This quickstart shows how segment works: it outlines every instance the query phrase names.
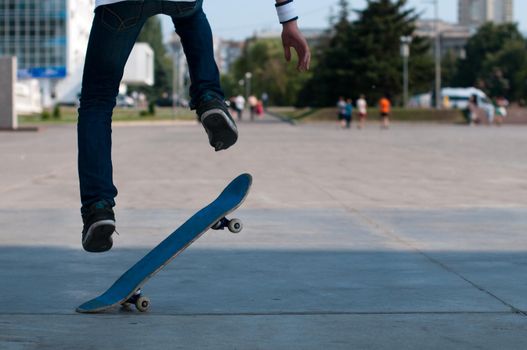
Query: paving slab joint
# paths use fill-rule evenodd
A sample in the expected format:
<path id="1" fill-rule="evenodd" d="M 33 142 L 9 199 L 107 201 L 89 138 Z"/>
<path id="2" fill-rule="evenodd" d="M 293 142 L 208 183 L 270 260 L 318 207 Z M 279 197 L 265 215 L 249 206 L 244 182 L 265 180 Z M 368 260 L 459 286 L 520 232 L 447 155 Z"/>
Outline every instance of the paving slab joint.
<path id="1" fill-rule="evenodd" d="M 312 181 L 308 180 L 312 185 L 325 193 L 336 202 L 340 204 L 344 209 L 357 217 L 361 221 L 385 237 L 390 238 L 409 248 L 442 269 L 455 275 L 480 291 L 488 295 L 510 309 L 512 313 L 521 314 L 526 317 L 527 314 L 490 291 L 472 281 L 459 272 L 448 266 L 442 262 L 434 258 L 423 251 L 413 243 L 397 234 L 393 229 L 387 227 L 355 208 L 339 200 L 339 198 L 326 189 Z"/>

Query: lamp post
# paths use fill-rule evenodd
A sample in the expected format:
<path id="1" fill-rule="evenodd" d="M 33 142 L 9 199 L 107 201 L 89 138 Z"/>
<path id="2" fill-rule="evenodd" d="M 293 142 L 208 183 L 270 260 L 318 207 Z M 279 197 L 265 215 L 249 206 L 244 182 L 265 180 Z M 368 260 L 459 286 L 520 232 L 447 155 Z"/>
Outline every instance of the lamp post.
<path id="1" fill-rule="evenodd" d="M 176 117 L 178 104 L 181 101 L 184 91 L 182 79 L 183 79 L 183 68 L 181 63 L 182 55 L 183 55 L 181 43 L 179 38 L 173 37 L 170 43 L 171 44 L 173 64 L 172 85 L 172 100 L 173 116 Z"/>
<path id="2" fill-rule="evenodd" d="M 439 0 L 434 0 L 435 14 L 435 75 L 435 99 L 436 109 L 441 109 L 441 84 L 442 86 L 441 77 L 441 43 L 440 41 L 441 37 L 439 27 Z"/>
<path id="3" fill-rule="evenodd" d="M 246 99 L 248 99 L 251 93 L 251 85 L 252 73 L 250 72 L 246 72 L 245 75 L 245 81 L 246 95 Z"/>
<path id="4" fill-rule="evenodd" d="M 173 112 L 174 116 L 177 116 L 177 104 L 180 97 L 180 71 L 181 73 L 180 66 L 180 48 L 176 45 L 174 45 L 175 48 L 173 58 L 173 77 L 172 86 L 173 84 L 172 102 Z"/>
<path id="5" fill-rule="evenodd" d="M 441 79 L 441 35 L 439 27 L 439 0 L 429 0 L 424 2 L 434 5 L 434 25 L 435 47 L 435 86 L 434 90 L 435 96 L 435 105 L 437 109 L 441 109 L 442 104 L 441 95 L 441 88 L 442 84 Z"/>
<path id="6" fill-rule="evenodd" d="M 401 55 L 403 59 L 403 103 L 404 107 L 408 107 L 409 93 L 408 62 L 410 54 L 410 45 L 412 41 L 412 36 L 403 36 L 400 38 L 401 46 Z"/>

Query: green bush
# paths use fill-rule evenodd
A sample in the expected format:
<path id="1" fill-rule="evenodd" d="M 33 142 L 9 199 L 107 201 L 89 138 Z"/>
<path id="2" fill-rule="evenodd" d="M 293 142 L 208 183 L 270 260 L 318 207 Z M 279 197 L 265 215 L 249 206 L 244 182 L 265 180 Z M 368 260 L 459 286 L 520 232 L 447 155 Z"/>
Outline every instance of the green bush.
<path id="1" fill-rule="evenodd" d="M 49 111 L 45 110 L 41 113 L 41 119 L 44 120 L 49 120 L 51 117 L 51 113 L 50 115 Z"/>
<path id="2" fill-rule="evenodd" d="M 155 103 L 154 102 L 150 102 L 148 106 L 148 111 L 149 115 L 154 116 L 156 113 Z"/>
<path id="3" fill-rule="evenodd" d="M 56 119 L 60 119 L 61 117 L 61 110 L 59 106 L 60 105 L 55 105 L 55 106 L 52 113 L 53 114 L 53 118 Z"/>

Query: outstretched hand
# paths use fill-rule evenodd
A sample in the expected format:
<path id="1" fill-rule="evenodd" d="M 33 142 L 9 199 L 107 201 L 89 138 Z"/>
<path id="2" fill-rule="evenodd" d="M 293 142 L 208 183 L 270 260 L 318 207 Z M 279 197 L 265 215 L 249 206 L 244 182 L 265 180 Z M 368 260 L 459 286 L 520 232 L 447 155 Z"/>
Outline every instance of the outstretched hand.
<path id="1" fill-rule="evenodd" d="M 298 62 L 297 69 L 300 71 L 304 71 L 308 70 L 310 66 L 311 56 L 310 50 L 306 40 L 298 28 L 296 21 L 292 21 L 284 24 L 283 28 L 282 37 L 282 41 L 284 49 L 285 58 L 287 62 L 290 62 L 292 57 L 291 48 L 295 50 L 298 56 Z"/>

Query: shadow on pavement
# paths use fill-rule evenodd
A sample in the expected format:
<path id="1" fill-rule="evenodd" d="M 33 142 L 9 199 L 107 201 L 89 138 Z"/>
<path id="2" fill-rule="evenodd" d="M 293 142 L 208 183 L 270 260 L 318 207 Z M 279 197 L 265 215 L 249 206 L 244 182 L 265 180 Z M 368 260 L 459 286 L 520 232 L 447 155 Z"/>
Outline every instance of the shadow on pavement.
<path id="1" fill-rule="evenodd" d="M 523 298 L 527 293 L 527 253 L 429 252 L 440 264 L 435 263 L 414 252 L 373 251 L 235 250 L 195 249 L 191 247 L 146 284 L 144 291 L 152 300 L 152 314 L 338 314 L 355 313 L 513 312 L 515 308 L 527 310 L 527 304 Z M 107 254 L 88 254 L 81 251 L 42 246 L 44 247 L 0 247 L 1 279 L 9 283 L 3 283 L 1 313 L 71 313 L 77 305 L 103 292 L 116 278 L 145 254 L 147 249 L 117 249 Z"/>
<path id="2" fill-rule="evenodd" d="M 241 250 L 189 249 L 146 284 L 144 291 L 152 299 L 152 310 L 147 313 L 116 311 L 100 315 L 80 315 L 73 312 L 77 305 L 101 293 L 124 271 L 147 252 L 147 248 L 117 249 L 107 254 L 95 255 L 76 250 L 45 246 L 31 247 L 0 247 L 0 259 L 3 301 L 0 307 L 0 349 L 127 349 L 139 346 L 143 349 L 234 349 L 319 349 L 325 347 L 333 349 L 368 348 L 372 349 L 399 348 L 409 349 L 482 348 L 524 348 L 527 344 L 527 317 L 511 309 L 510 302 L 522 302 L 527 290 L 525 283 L 526 255 L 522 253 L 434 252 L 434 256 L 445 264 L 451 264 L 471 282 L 414 252 L 372 251 Z"/>

